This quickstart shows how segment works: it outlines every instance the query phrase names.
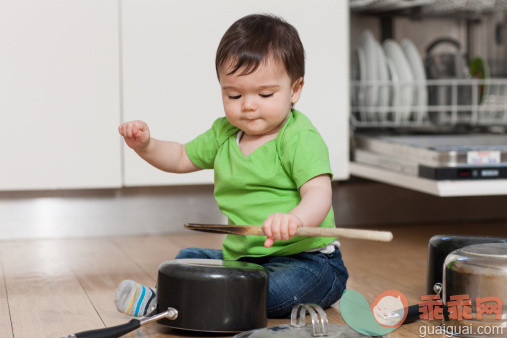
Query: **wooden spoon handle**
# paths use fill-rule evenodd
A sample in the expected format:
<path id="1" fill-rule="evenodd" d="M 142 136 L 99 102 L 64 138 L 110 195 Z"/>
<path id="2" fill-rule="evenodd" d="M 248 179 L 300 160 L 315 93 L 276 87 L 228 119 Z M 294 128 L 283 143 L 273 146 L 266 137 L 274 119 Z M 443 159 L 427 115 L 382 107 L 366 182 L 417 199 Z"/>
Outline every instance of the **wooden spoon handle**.
<path id="1" fill-rule="evenodd" d="M 333 237 L 382 241 L 391 241 L 393 237 L 392 233 L 388 231 L 368 230 L 359 229 L 339 228 L 306 227 L 301 227 L 296 230 L 296 236 L 315 237 Z M 204 224 L 195 224 L 192 223 L 184 225 L 187 229 L 220 233 L 225 233 L 243 235 L 266 236 L 261 226 L 237 225 Z"/>
<path id="2" fill-rule="evenodd" d="M 296 236 L 321 237 L 336 237 L 368 240 L 383 241 L 388 242 L 392 240 L 393 236 L 390 231 L 367 230 L 359 229 L 335 228 L 327 228 L 301 227 L 296 230 Z"/>

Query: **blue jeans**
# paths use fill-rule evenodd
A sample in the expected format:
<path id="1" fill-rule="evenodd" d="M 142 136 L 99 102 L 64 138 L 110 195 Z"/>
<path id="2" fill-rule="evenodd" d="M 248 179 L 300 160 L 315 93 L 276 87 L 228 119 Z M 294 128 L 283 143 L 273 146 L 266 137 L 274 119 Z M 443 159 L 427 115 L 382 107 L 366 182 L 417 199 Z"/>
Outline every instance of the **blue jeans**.
<path id="1" fill-rule="evenodd" d="M 261 265 L 268 271 L 267 309 L 267 316 L 271 318 L 276 317 L 287 317 L 295 305 L 302 303 L 311 303 L 320 305 L 324 310 L 339 300 L 345 289 L 348 273 L 342 260 L 340 251 L 337 247 L 334 252 L 328 255 L 318 252 L 305 252 L 290 256 L 244 257 L 239 260 Z M 181 250 L 176 257 L 176 259 L 186 258 L 223 259 L 221 250 L 196 248 L 192 247 Z"/>

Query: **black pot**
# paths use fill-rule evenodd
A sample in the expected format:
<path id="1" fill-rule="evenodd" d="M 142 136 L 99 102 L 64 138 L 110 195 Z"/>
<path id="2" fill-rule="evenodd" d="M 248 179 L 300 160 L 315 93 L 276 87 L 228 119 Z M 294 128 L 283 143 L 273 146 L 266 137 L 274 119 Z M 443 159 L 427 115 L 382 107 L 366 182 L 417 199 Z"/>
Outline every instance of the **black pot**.
<path id="1" fill-rule="evenodd" d="M 266 326 L 266 297 L 267 275 L 263 267 L 259 265 L 236 261 L 207 260 L 195 259 L 180 259 L 167 261 L 161 264 L 158 271 L 157 306 L 157 313 L 166 311 L 168 307 L 177 308 L 179 315 L 175 320 L 163 319 L 159 323 L 175 328 L 211 332 L 239 332 Z"/>
<path id="2" fill-rule="evenodd" d="M 101 337 L 106 338 L 119 337 L 144 325 L 156 321 L 160 323 L 177 329 L 223 333 L 231 333 L 245 331 L 265 327 L 267 323 L 266 311 L 267 283 L 267 271 L 261 266 L 253 263 L 207 259 L 178 259 L 164 262 L 159 266 L 157 292 L 157 309 L 148 316 L 138 319 L 133 319 L 128 323 L 108 328 L 77 333 L 68 337 Z"/>
<path id="3" fill-rule="evenodd" d="M 463 248 L 463 247 L 476 244 L 493 243 L 507 243 L 507 238 L 484 236 L 443 235 L 436 235 L 431 238 L 428 245 L 428 266 L 427 275 L 426 294 L 429 295 L 434 293 L 434 288 L 435 284 L 440 283 L 441 285 L 443 278 L 443 265 L 446 258 L 452 251 Z"/>
<path id="4" fill-rule="evenodd" d="M 499 309 L 499 319 L 495 313 L 485 312 L 482 318 L 482 310 L 478 310 L 478 300 L 499 297 L 499 302 L 494 301 L 496 305 L 507 303 L 507 243 L 485 243 L 467 246 L 452 252 L 445 258 L 442 290 L 443 312 L 443 325 L 450 327 L 460 328 L 459 332 L 472 328 L 471 332 L 488 332 L 487 337 L 504 337 L 503 330 L 507 325 L 507 310 L 505 306 Z M 470 317 L 466 316 L 452 318 L 448 314 L 448 307 L 452 301 L 452 297 L 457 295 L 466 295 L 470 302 Z"/>
<path id="5" fill-rule="evenodd" d="M 429 240 L 428 247 L 428 267 L 427 272 L 426 295 L 430 295 L 435 293 L 439 293 L 442 285 L 443 277 L 443 267 L 446 257 L 452 252 L 467 246 L 476 244 L 493 243 L 507 243 L 507 238 L 498 237 L 482 236 L 447 235 L 435 235 Z M 407 316 L 404 323 L 411 323 L 419 319 L 419 305 L 416 304 L 409 307 Z"/>

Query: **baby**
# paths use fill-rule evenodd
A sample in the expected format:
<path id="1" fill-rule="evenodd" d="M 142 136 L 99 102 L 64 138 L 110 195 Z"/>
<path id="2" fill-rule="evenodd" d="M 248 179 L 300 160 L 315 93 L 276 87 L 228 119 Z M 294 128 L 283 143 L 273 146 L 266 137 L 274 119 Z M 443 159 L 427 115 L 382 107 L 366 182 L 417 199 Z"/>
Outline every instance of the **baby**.
<path id="1" fill-rule="evenodd" d="M 214 169 L 215 198 L 222 213 L 228 217 L 229 224 L 261 226 L 267 237 L 230 235 L 224 240 L 222 250 L 195 248 L 182 249 L 175 258 L 201 258 L 245 261 L 262 265 L 268 273 L 267 313 L 269 317 L 283 317 L 289 315 L 293 306 L 302 303 L 314 303 L 326 308 L 336 302 L 344 291 L 348 276 L 336 239 L 319 237 L 314 238 L 294 237 L 297 227 L 335 227 L 332 206 L 331 173 L 328 150 L 321 136 L 307 117 L 292 107 L 300 98 L 304 82 L 304 49 L 295 28 L 280 18 L 268 15 L 249 15 L 238 20 L 226 31 L 218 47 L 215 64 L 222 95 L 225 117 L 216 119 L 211 128 L 185 145 L 153 138 L 146 123 L 137 120 L 120 125 L 119 131 L 128 146 L 146 161 L 160 170 L 176 173 L 185 173 L 205 169 Z M 118 311 L 137 316 L 145 315 L 155 303 L 155 291 L 132 281 L 123 281 L 116 292 L 115 301 Z"/>

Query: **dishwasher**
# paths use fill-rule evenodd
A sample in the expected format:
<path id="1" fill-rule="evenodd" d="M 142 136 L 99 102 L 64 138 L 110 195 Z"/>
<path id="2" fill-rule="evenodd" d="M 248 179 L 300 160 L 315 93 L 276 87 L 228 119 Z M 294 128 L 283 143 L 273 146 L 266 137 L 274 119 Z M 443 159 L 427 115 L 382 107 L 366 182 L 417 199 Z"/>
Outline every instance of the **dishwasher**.
<path id="1" fill-rule="evenodd" d="M 507 0 L 350 0 L 351 50 L 350 86 L 351 174 L 443 196 L 507 194 Z"/>

